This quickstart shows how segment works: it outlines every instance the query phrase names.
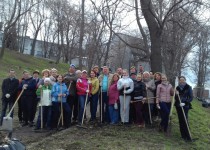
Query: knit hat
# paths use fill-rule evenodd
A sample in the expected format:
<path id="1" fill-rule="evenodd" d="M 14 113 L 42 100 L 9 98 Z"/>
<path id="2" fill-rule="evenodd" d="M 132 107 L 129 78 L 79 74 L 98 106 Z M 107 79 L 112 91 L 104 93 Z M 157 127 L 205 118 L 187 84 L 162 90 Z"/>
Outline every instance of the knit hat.
<path id="1" fill-rule="evenodd" d="M 51 81 L 50 78 L 46 78 L 45 77 L 44 82 L 50 82 Z"/>

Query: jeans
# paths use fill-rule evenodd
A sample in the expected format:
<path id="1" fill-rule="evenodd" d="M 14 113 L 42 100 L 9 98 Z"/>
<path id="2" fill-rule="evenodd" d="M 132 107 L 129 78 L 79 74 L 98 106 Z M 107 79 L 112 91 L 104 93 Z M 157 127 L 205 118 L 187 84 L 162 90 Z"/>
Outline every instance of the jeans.
<path id="1" fill-rule="evenodd" d="M 111 123 L 114 124 L 118 123 L 119 119 L 119 110 L 114 108 L 114 104 L 110 105 L 109 106 L 109 114 Z"/>
<path id="2" fill-rule="evenodd" d="M 170 103 L 162 102 L 161 102 L 159 103 L 160 107 L 161 121 L 161 123 L 160 124 L 162 128 L 163 128 L 166 133 L 167 131 L 169 119 L 169 116 L 171 107 L 171 103 L 169 102 Z"/>
<path id="3" fill-rule="evenodd" d="M 43 123 L 43 127 L 51 128 L 51 122 L 52 108 L 51 106 L 42 106 L 42 111 Z M 39 115 L 38 115 L 36 127 L 39 128 L 41 127 L 41 105 L 39 108 Z"/>
<path id="4" fill-rule="evenodd" d="M 78 95 L 79 105 L 79 117 L 78 121 L 81 125 L 82 121 L 84 110 L 85 105 L 86 95 Z M 86 104 L 88 102 L 88 98 L 87 97 L 87 101 Z"/>
<path id="5" fill-rule="evenodd" d="M 2 125 L 3 119 L 4 116 L 5 118 L 7 108 L 9 104 L 9 109 L 10 111 L 14 103 L 13 101 L 6 100 L 2 100 L 2 106 L 1 119 L 0 125 Z M 13 117 L 13 110 L 10 116 L 11 117 Z"/>
<path id="6" fill-rule="evenodd" d="M 91 116 L 91 120 L 95 120 L 96 119 L 96 115 L 98 103 L 98 93 L 97 93 L 93 95 L 92 96 L 90 100 L 90 108 Z"/>

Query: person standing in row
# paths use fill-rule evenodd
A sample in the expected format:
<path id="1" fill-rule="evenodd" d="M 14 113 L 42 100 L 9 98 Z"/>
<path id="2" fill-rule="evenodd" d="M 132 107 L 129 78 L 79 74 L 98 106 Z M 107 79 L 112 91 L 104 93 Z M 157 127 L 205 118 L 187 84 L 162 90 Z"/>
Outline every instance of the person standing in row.
<path id="1" fill-rule="evenodd" d="M 157 100 L 157 107 L 160 107 L 161 122 L 160 125 L 160 131 L 164 131 L 165 133 L 169 132 L 167 131 L 168 127 L 169 117 L 171 106 L 171 95 L 173 95 L 173 88 L 171 84 L 167 81 L 167 79 L 166 75 L 162 75 L 161 80 L 162 80 L 161 85 L 160 83 L 157 87 L 157 94 L 156 92 Z"/>
<path id="2" fill-rule="evenodd" d="M 78 113 L 78 100 L 77 100 L 78 98 L 76 92 L 76 85 L 77 77 L 75 71 L 76 73 L 76 66 L 73 64 L 71 64 L 69 68 L 69 69 L 68 73 L 64 75 L 64 82 L 68 88 L 69 92 L 69 94 L 67 98 L 67 102 L 69 105 L 72 111 L 71 114 L 70 118 L 72 118 L 75 123 L 77 121 Z"/>
<path id="3" fill-rule="evenodd" d="M 117 88 L 117 83 L 120 77 L 118 74 L 119 73 L 115 73 L 112 78 L 111 84 L 109 90 L 108 94 L 110 95 L 108 95 L 109 99 L 109 110 L 110 120 L 110 124 L 112 124 L 113 125 L 118 123 L 119 117 L 119 111 L 118 107 L 119 99 L 119 92 Z"/>
<path id="4" fill-rule="evenodd" d="M 68 128 L 70 126 L 71 120 L 69 116 L 70 116 L 71 110 L 68 104 L 67 103 L 67 97 L 69 94 L 68 88 L 67 87 L 63 81 L 63 77 L 62 75 L 58 75 L 57 78 L 57 82 L 53 84 L 53 85 L 51 93 L 52 97 L 52 128 L 57 128 L 58 122 L 60 120 L 60 123 L 61 125 L 63 120 L 64 122 L 64 126 L 62 127 Z M 61 119 L 59 119 L 60 117 Z"/>
<path id="5" fill-rule="evenodd" d="M 127 125 L 129 124 L 129 113 L 131 97 L 131 93 L 133 92 L 134 88 L 134 84 L 132 80 L 133 79 L 130 79 L 128 75 L 128 71 L 127 70 L 123 70 L 123 77 L 120 79 L 119 80 L 117 84 L 117 88 L 120 92 L 120 97 L 119 95 L 120 103 L 120 108 L 121 110 L 120 111 L 122 124 L 123 123 Z"/>
<path id="6" fill-rule="evenodd" d="M 4 79 L 2 85 L 2 105 L 1 120 L 0 125 L 2 125 L 3 119 L 4 116 L 5 118 L 7 108 L 9 105 L 9 111 L 10 111 L 17 97 L 18 92 L 19 80 L 15 78 L 15 72 L 12 68 L 10 71 L 9 69 L 9 74 L 8 78 Z M 13 117 L 13 111 L 10 116 L 11 117 Z"/>
<path id="7" fill-rule="evenodd" d="M 176 101 L 175 102 L 176 109 L 178 116 L 179 121 L 179 125 L 181 136 L 185 141 L 190 141 L 192 140 L 190 134 L 189 127 L 188 116 L 188 112 L 191 108 L 192 110 L 191 103 L 193 99 L 193 94 L 192 89 L 190 85 L 186 83 L 186 78 L 184 76 L 180 76 L 179 79 L 179 84 L 176 88 L 177 94 L 175 97 Z M 182 107 L 184 111 L 184 115 L 182 109 Z M 179 94 L 179 98 L 178 96 Z"/>
<path id="8" fill-rule="evenodd" d="M 33 105 L 34 99 L 36 95 L 36 80 L 33 79 L 33 78 L 28 71 L 24 71 L 23 73 L 24 75 L 24 79 L 19 86 L 19 88 L 20 90 L 25 89 L 22 95 L 20 101 L 21 99 L 21 105 L 23 113 L 23 119 L 24 123 L 21 125 L 24 126 L 29 125 L 31 128 L 33 125 L 33 118 L 34 120 L 33 110 L 34 106 Z"/>
<path id="9" fill-rule="evenodd" d="M 92 122 L 96 121 L 96 115 L 98 103 L 98 97 L 99 85 L 99 81 L 97 77 L 97 75 L 95 71 L 91 70 L 90 75 L 90 79 L 89 79 L 91 83 L 92 87 L 92 90 L 90 91 L 91 95 L 90 100 L 90 109 L 91 115 L 90 122 Z"/>
<path id="10" fill-rule="evenodd" d="M 103 112 L 101 113 L 102 115 L 102 122 L 105 123 L 103 122 L 109 123 L 110 121 L 109 111 L 108 107 L 109 109 L 108 100 L 108 93 L 111 81 L 113 74 L 111 74 L 109 73 L 109 69 L 106 65 L 105 67 L 104 65 L 102 73 L 99 77 L 98 79 L 99 79 L 102 97 L 102 104 L 101 103 L 101 99 L 100 101 L 100 105 L 102 105 L 102 109 L 100 112 Z"/>

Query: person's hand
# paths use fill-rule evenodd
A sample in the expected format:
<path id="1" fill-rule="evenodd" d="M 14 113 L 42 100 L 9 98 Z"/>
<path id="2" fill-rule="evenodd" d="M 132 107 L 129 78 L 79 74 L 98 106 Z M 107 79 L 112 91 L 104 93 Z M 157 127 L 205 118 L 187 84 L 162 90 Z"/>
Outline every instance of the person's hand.
<path id="1" fill-rule="evenodd" d="M 60 97 L 64 94 L 58 94 L 59 98 Z"/>
<path id="2" fill-rule="evenodd" d="M 42 88 L 42 84 L 41 86 L 40 84 L 38 88 Z"/>
<path id="3" fill-rule="evenodd" d="M 23 89 L 27 89 L 28 85 L 26 84 L 24 84 L 23 87 Z"/>
<path id="4" fill-rule="evenodd" d="M 126 94 L 126 90 L 124 90 L 123 93 Z"/>
<path id="5" fill-rule="evenodd" d="M 178 96 L 179 92 L 176 90 L 175 94 L 176 93 Z"/>
<path id="6" fill-rule="evenodd" d="M 89 90 L 86 90 L 86 93 L 89 93 Z"/>
<path id="7" fill-rule="evenodd" d="M 7 93 L 5 96 L 6 98 L 10 98 L 10 94 Z"/>
<path id="8" fill-rule="evenodd" d="M 160 108 L 159 102 L 158 104 L 156 104 L 157 109 L 161 109 Z"/>
<path id="9" fill-rule="evenodd" d="M 185 105 L 185 103 L 180 103 L 180 107 L 186 106 Z"/>
<path id="10" fill-rule="evenodd" d="M 61 95 L 64 97 L 66 97 L 66 94 Z"/>

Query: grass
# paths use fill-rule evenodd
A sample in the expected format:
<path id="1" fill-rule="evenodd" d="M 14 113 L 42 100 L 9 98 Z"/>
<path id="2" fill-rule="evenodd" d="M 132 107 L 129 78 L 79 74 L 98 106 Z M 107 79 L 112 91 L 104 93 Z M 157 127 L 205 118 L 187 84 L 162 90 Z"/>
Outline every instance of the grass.
<path id="1" fill-rule="evenodd" d="M 200 101 L 194 100 L 192 103 L 193 109 L 189 111 L 189 116 L 190 128 L 193 138 L 199 138 L 198 140 L 192 143 L 187 143 L 183 141 L 180 137 L 178 122 L 175 109 L 174 110 L 170 137 L 165 137 L 164 134 L 157 131 L 157 126 L 154 128 L 150 128 L 140 129 L 134 126 L 129 127 L 117 126 L 106 126 L 102 128 L 97 127 L 85 130 L 72 127 L 68 129 L 40 139 L 37 141 L 31 143 L 27 143 L 28 149 L 32 149 L 36 150 L 41 149 L 45 150 L 48 149 L 85 149 L 98 150 L 112 149 L 123 150 L 127 149 L 132 150 L 186 150 L 184 149 L 193 150 L 204 150 L 209 149 L 210 141 L 210 108 L 203 108 Z M 3 79 L 7 77 L 8 71 L 11 68 L 15 69 L 17 73 L 17 77 L 20 78 L 23 71 L 26 69 L 32 72 L 36 69 L 40 70 L 47 68 L 57 68 L 61 74 L 62 73 L 66 72 L 68 68 L 68 64 L 56 64 L 49 60 L 36 58 L 32 57 L 32 56 L 20 54 L 16 52 L 7 50 L 3 59 L 0 63 L 0 84 Z"/>

